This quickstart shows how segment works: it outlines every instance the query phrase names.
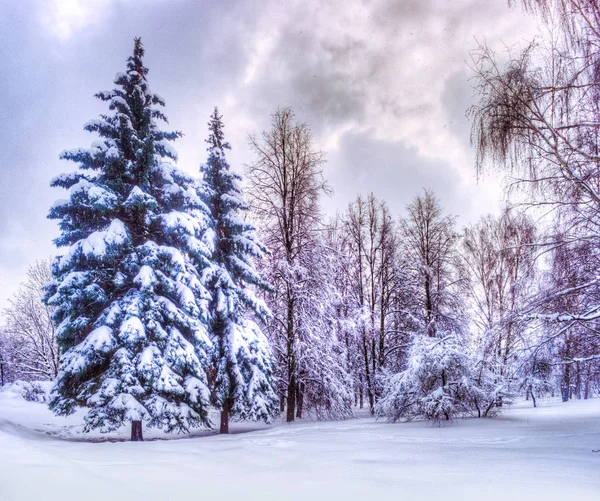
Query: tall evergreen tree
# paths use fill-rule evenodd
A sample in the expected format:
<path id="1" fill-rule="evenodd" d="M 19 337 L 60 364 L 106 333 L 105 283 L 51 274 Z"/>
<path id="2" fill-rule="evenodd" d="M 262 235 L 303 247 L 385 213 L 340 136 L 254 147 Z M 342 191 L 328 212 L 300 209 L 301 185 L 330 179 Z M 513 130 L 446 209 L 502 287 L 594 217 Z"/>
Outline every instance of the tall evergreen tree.
<path id="1" fill-rule="evenodd" d="M 200 169 L 206 185 L 204 201 L 211 213 L 214 242 L 210 268 L 204 281 L 211 297 L 209 310 L 214 369 L 212 383 L 213 404 L 221 410 L 220 433 L 228 433 L 230 415 L 241 419 L 269 421 L 278 411 L 279 406 L 274 383 L 274 360 L 269 343 L 257 324 L 247 316 L 252 313 L 263 319 L 270 315 L 266 305 L 254 294 L 252 286 L 262 287 L 266 285 L 254 268 L 252 259 L 264 255 L 267 249 L 255 236 L 253 226 L 243 220 L 243 214 L 248 208 L 241 195 L 240 176 L 231 171 L 224 152 L 231 147 L 224 139 L 222 118 L 216 107 L 209 121 L 208 160 Z"/>
<path id="2" fill-rule="evenodd" d="M 80 148 L 62 153 L 61 158 L 79 163 L 77 172 L 56 177 L 51 186 L 69 189 L 69 199 L 55 203 L 48 216 L 59 221 L 61 234 L 54 243 L 69 249 L 53 263 L 53 282 L 48 286 L 45 301 L 56 308 L 53 319 L 57 327 L 57 338 L 62 352 L 60 371 L 49 406 L 59 415 L 68 415 L 78 407 L 87 407 L 86 430 L 94 428 L 109 432 L 131 421 L 132 440 L 142 440 L 142 422 L 170 431 L 184 431 L 193 426 L 210 424 L 207 415 L 209 396 L 205 372 L 210 344 L 206 330 L 207 293 L 201 282 L 201 273 L 210 251 L 206 243 L 207 211 L 200 198 L 201 183 L 174 167 L 178 155 L 169 142 L 181 136 L 179 132 L 162 132 L 158 124 L 167 120 L 161 109 L 165 101 L 150 90 L 147 79 L 148 70 L 143 63 L 144 50 L 140 39 L 136 37 L 133 55 L 127 59 L 127 72 L 116 74 L 114 90 L 97 93 L 96 97 L 108 103 L 111 113 L 86 123 L 85 129 L 100 136 L 88 150 Z"/>

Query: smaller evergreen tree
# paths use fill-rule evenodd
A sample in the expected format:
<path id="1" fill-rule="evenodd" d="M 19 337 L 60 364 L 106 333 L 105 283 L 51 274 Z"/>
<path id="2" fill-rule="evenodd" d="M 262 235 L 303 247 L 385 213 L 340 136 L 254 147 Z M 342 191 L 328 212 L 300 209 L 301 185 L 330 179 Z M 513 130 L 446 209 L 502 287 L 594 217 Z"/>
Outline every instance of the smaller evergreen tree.
<path id="1" fill-rule="evenodd" d="M 213 347 L 212 355 L 213 367 L 211 378 L 213 404 L 221 411 L 220 433 L 228 433 L 230 416 L 245 420 L 263 420 L 267 422 L 279 412 L 274 379 L 274 363 L 270 345 L 258 325 L 247 316 L 252 312 L 262 320 L 270 315 L 268 308 L 253 292 L 253 286 L 267 287 L 253 266 L 252 259 L 265 255 L 266 248 L 255 236 L 253 226 L 244 221 L 242 215 L 249 208 L 242 198 L 239 184 L 242 178 L 231 171 L 224 152 L 231 147 L 224 139 L 222 118 L 216 107 L 209 121 L 208 160 L 200 169 L 206 186 L 203 200 L 210 212 L 212 220 L 213 253 L 210 266 L 205 274 L 204 282 L 210 296 L 209 313 L 209 331 Z"/>

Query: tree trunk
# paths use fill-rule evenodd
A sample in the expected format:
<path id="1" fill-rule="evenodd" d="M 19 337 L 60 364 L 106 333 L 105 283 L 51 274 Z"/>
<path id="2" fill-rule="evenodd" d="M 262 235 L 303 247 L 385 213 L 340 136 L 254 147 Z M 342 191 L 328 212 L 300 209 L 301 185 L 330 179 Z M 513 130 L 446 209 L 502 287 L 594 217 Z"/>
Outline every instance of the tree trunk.
<path id="1" fill-rule="evenodd" d="M 576 363 L 576 371 L 577 371 L 576 375 L 575 396 L 578 400 L 581 399 L 581 385 L 582 381 L 581 374 L 580 362 L 578 360 Z"/>
<path id="2" fill-rule="evenodd" d="M 435 337 L 435 331 L 432 327 L 433 311 L 433 304 L 431 294 L 431 290 L 430 279 L 428 274 L 429 272 L 426 273 L 425 280 L 426 318 L 427 328 L 427 334 L 431 337 Z"/>
<path id="3" fill-rule="evenodd" d="M 297 385 L 297 389 L 296 396 L 297 400 L 296 405 L 297 403 L 296 417 L 300 419 L 302 418 L 303 406 L 303 405 L 304 383 L 300 383 Z"/>
<path id="4" fill-rule="evenodd" d="M 288 377 L 287 400 L 287 409 L 286 422 L 293 422 L 295 417 L 296 397 L 296 373 L 295 354 L 294 339 L 295 335 L 294 314 L 294 303 L 292 298 L 288 296 L 287 305 L 287 353 Z"/>
<path id="5" fill-rule="evenodd" d="M 369 402 L 369 408 L 372 415 L 374 414 L 374 401 L 373 390 L 371 381 L 370 368 L 368 356 L 369 356 L 369 351 L 367 342 L 366 337 L 366 333 L 363 332 L 363 351 L 365 367 L 365 375 L 367 390 L 367 394 Z"/>
<path id="6" fill-rule="evenodd" d="M 561 386 L 561 390 L 562 402 L 566 402 L 570 399 L 571 387 L 571 382 L 570 365 L 565 365 L 564 368 L 563 383 Z"/>
<path id="7" fill-rule="evenodd" d="M 288 388 L 287 405 L 287 411 L 286 422 L 293 422 L 295 417 L 296 397 L 296 379 L 294 374 L 291 374 L 289 380 Z"/>
<path id="8" fill-rule="evenodd" d="M 362 375 L 360 375 L 359 386 L 359 408 L 362 409 L 364 408 L 364 390 L 363 386 L 364 386 Z"/>
<path id="9" fill-rule="evenodd" d="M 371 352 L 372 362 L 372 370 L 373 390 L 372 388 L 373 394 L 373 398 L 375 404 L 378 400 L 377 377 L 378 369 L 376 363 L 377 363 L 376 348 L 376 343 L 374 337 L 372 340 Z"/>
<path id="10" fill-rule="evenodd" d="M 285 410 L 285 399 L 286 399 L 284 390 L 281 390 L 280 397 L 280 411 L 282 414 Z"/>
<path id="11" fill-rule="evenodd" d="M 131 441 L 143 441 L 142 425 L 142 421 L 140 420 L 135 420 L 131 422 Z"/>
<path id="12" fill-rule="evenodd" d="M 588 400 L 589 396 L 590 385 L 591 369 L 591 364 L 587 362 L 587 370 L 585 383 L 584 388 L 584 399 Z"/>
<path id="13" fill-rule="evenodd" d="M 220 434 L 229 434 L 229 416 L 230 404 L 229 400 L 226 400 L 223 405 L 223 409 L 222 409 L 220 417 Z"/>
<path id="14" fill-rule="evenodd" d="M 378 361 L 378 365 L 380 369 L 385 365 L 385 323 L 386 315 L 385 311 L 384 292 L 385 284 L 382 279 L 381 305 L 380 320 L 379 330 L 380 332 L 379 336 Z"/>

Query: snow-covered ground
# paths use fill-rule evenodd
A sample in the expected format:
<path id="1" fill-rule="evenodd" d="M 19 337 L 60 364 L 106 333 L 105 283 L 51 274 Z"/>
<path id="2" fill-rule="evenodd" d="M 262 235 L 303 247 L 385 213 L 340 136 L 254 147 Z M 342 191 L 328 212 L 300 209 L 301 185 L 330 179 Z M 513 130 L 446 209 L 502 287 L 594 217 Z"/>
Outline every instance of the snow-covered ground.
<path id="1" fill-rule="evenodd" d="M 600 448 L 600 399 L 563 403 L 547 402 L 540 408 L 521 407 L 508 410 L 500 418 L 460 420 L 438 427 L 425 423 L 389 424 L 365 418 L 341 422 L 301 422 L 290 425 L 279 423 L 269 427 L 233 425 L 233 431 L 251 431 L 223 437 L 200 432 L 193 438 L 148 441 L 141 443 L 119 442 L 93 442 L 87 440 L 126 437 L 126 431 L 108 437 L 97 434 L 81 435 L 81 417 L 55 418 L 43 404 L 23 401 L 17 391 L 0 391 L 0 501 L 27 500 L 278 500 L 463 500 L 556 500 L 567 501 L 600 500 L 600 454 L 591 451 Z M 147 430 L 146 437 L 159 438 L 162 434 Z"/>

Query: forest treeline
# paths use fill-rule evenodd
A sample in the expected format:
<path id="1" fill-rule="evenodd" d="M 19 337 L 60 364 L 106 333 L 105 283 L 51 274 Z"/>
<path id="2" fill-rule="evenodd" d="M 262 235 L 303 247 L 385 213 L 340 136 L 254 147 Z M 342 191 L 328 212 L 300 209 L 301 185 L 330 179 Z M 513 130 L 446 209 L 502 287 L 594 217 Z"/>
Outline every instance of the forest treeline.
<path id="1" fill-rule="evenodd" d="M 319 203 L 332 192 L 322 172 L 326 154 L 316 149 L 309 126 L 298 120 L 290 107 L 274 110 L 268 129 L 248 137 L 255 161 L 230 169 L 224 121 L 216 108 L 208 123 L 207 158 L 196 177 L 176 168 L 177 153 L 171 144 L 181 133 L 164 131 L 163 99 L 149 89 L 142 42 L 137 38 L 125 72 L 117 74 L 114 90 L 96 95 L 108 104 L 108 112 L 84 126 L 99 137 L 90 148 L 65 151 L 61 157 L 77 164 L 77 171 L 54 178 L 51 185 L 68 190 L 68 198 L 52 205 L 49 217 L 59 222 L 59 256 L 51 262 L 37 262 L 7 309 L 0 344 L 1 381 L 55 379 L 49 405 L 57 414 L 69 414 L 79 407 L 87 408 L 86 427 L 109 431 L 131 421 L 133 439 L 142 439 L 142 423 L 178 432 L 194 426 L 212 426 L 209 409 L 220 410 L 220 431 L 226 433 L 230 419 L 271 420 L 281 412 L 289 422 L 309 415 L 321 419 L 350 418 L 358 407 L 390 421 L 423 418 L 437 420 L 466 416 L 490 417 L 519 396 L 535 402 L 538 397 L 589 398 L 600 393 L 600 293 L 598 271 L 600 243 L 600 7 L 592 0 L 524 1 L 524 6 L 545 20 L 540 38 L 526 47 L 511 51 L 506 64 L 484 44 L 471 56 L 478 100 L 470 113 L 479 174 L 491 169 L 506 172 L 507 199 L 502 211 L 461 229 L 431 189 L 416 193 L 402 214 L 392 214 L 385 201 L 364 193 L 333 218 L 324 216 Z"/>

